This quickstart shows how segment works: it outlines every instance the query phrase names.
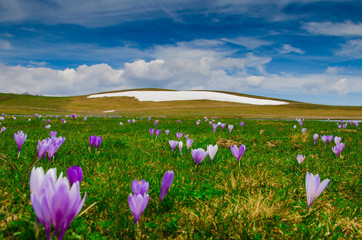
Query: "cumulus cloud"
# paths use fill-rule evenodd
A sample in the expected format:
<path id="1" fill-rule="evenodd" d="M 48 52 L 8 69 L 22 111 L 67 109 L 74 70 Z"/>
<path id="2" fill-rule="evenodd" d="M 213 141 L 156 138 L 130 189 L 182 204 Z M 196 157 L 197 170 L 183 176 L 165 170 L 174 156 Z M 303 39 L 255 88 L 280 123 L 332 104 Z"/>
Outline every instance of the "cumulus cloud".
<path id="1" fill-rule="evenodd" d="M 303 54 L 306 52 L 298 48 L 296 48 L 288 44 L 283 44 L 281 49 L 278 50 L 279 52 L 283 54 L 291 53 L 295 52 L 293 53 Z"/>
<path id="2" fill-rule="evenodd" d="M 42 67 L 7 66 L 0 63 L 0 82 L 2 83 L 0 86 L 0 92 L 22 93 L 27 92 L 34 94 L 51 95 L 74 95 L 87 94 L 91 92 L 99 92 L 108 90 L 112 90 L 116 87 L 121 88 L 125 88 L 129 87 L 122 78 L 123 70 L 117 70 L 112 68 L 106 64 L 99 64 L 90 66 L 82 65 L 75 69 L 69 68 L 62 70 L 58 70 Z"/>
<path id="3" fill-rule="evenodd" d="M 303 88 L 304 92 L 309 93 L 317 94 L 326 93 L 335 93 L 340 95 L 344 95 L 348 93 L 349 89 L 346 78 L 342 78 L 336 81 L 332 81 L 324 79 L 318 79 L 310 82 L 304 85 Z"/>
<path id="4" fill-rule="evenodd" d="M 362 23 L 355 23 L 351 21 L 346 21 L 342 23 L 322 22 L 312 22 L 304 23 L 302 27 L 310 33 L 316 34 L 319 35 L 340 36 L 362 36 Z"/>

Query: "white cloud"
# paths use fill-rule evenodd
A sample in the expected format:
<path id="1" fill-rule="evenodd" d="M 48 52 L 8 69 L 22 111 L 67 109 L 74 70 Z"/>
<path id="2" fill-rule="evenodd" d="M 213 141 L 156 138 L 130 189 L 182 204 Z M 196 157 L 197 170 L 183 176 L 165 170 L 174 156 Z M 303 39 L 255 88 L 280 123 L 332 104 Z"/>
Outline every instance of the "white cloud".
<path id="1" fill-rule="evenodd" d="M 249 76 L 245 79 L 247 80 L 247 84 L 250 86 L 255 87 L 260 87 L 263 83 L 266 80 L 264 76 Z"/>
<path id="2" fill-rule="evenodd" d="M 9 41 L 1 39 L 0 40 L 0 49 L 7 50 L 11 50 L 12 48 L 12 47 Z"/>
<path id="3" fill-rule="evenodd" d="M 292 52 L 300 54 L 304 54 L 306 52 L 298 48 L 296 48 L 288 44 L 283 44 L 282 47 L 283 48 L 278 50 L 278 51 L 283 54 L 292 53 Z"/>
<path id="4" fill-rule="evenodd" d="M 99 64 L 91 66 L 82 65 L 75 69 L 55 70 L 48 68 L 38 67 L 6 66 L 0 63 L 0 82 L 2 83 L 0 86 L 0 92 L 22 93 L 26 91 L 33 94 L 52 95 L 74 95 L 87 94 L 91 92 L 97 92 L 111 90 L 116 87 L 121 88 L 128 88 L 123 78 L 122 79 L 123 70 L 119 70 L 113 69 L 106 64 Z"/>
<path id="5" fill-rule="evenodd" d="M 358 59 L 362 57 L 362 39 L 357 39 L 353 40 L 350 40 L 346 42 L 347 43 L 341 45 L 341 49 L 336 52 L 336 56 L 337 55 L 348 57 L 356 58 Z"/>
<path id="6" fill-rule="evenodd" d="M 344 95 L 348 93 L 349 89 L 346 78 L 342 78 L 336 81 L 333 81 L 319 78 L 319 79 L 314 80 L 309 82 L 303 86 L 303 91 L 306 93 L 320 94 L 323 93 L 336 93 L 340 95 Z"/>
<path id="7" fill-rule="evenodd" d="M 343 68 L 337 66 L 333 67 L 329 66 L 326 70 L 326 74 L 327 73 L 335 74 L 343 71 Z"/>
<path id="8" fill-rule="evenodd" d="M 266 46 L 271 45 L 275 42 L 260 39 L 255 37 L 239 37 L 230 39 L 224 38 L 222 39 L 223 41 L 232 43 L 238 45 L 246 47 L 248 49 L 256 49 L 262 46 Z"/>
<path id="9" fill-rule="evenodd" d="M 351 21 L 346 21 L 342 23 L 322 22 L 312 22 L 304 23 L 302 27 L 302 28 L 306 29 L 309 33 L 320 35 L 339 36 L 362 36 L 362 23 L 355 23 Z"/>

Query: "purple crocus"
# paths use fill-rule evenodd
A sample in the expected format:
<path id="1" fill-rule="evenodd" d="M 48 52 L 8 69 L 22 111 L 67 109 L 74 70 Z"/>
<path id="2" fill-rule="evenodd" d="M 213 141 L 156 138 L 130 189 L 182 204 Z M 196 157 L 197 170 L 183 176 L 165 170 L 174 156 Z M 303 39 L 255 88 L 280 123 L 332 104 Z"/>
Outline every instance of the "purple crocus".
<path id="1" fill-rule="evenodd" d="M 226 124 L 225 123 L 221 123 L 220 125 L 223 131 L 224 127 L 225 129 Z"/>
<path id="2" fill-rule="evenodd" d="M 79 181 L 77 182 L 81 183 L 83 175 L 82 168 L 75 165 L 73 167 L 69 167 L 67 171 L 67 177 L 69 181 L 70 186 L 72 186 L 75 182 Z"/>
<path id="3" fill-rule="evenodd" d="M 165 130 L 166 135 L 170 134 L 169 133 L 169 130 Z"/>
<path id="4" fill-rule="evenodd" d="M 87 119 L 87 117 L 84 117 L 83 121 L 86 121 Z"/>
<path id="5" fill-rule="evenodd" d="M 301 121 L 299 121 L 300 126 L 304 125 L 303 124 L 303 122 Z"/>
<path id="6" fill-rule="evenodd" d="M 97 149 L 101 143 L 102 141 L 102 137 L 100 136 L 95 136 L 91 135 L 89 138 L 90 147 L 94 146 Z"/>
<path id="7" fill-rule="evenodd" d="M 218 150 L 218 146 L 217 144 L 213 146 L 212 145 L 208 145 L 207 148 L 207 152 L 210 158 L 212 163 L 213 163 L 214 158 Z"/>
<path id="8" fill-rule="evenodd" d="M 186 139 L 186 145 L 188 149 L 190 148 L 194 140 L 192 139 Z"/>
<path id="9" fill-rule="evenodd" d="M 335 153 L 336 157 L 340 156 L 341 153 L 345 146 L 345 144 L 343 143 L 339 143 L 334 147 L 332 147 L 332 151 Z"/>
<path id="10" fill-rule="evenodd" d="M 200 121 L 196 121 L 196 125 L 199 125 L 200 123 Z"/>
<path id="11" fill-rule="evenodd" d="M 228 127 L 229 131 L 229 135 L 233 129 L 234 126 L 229 124 Z"/>
<path id="12" fill-rule="evenodd" d="M 48 131 L 50 129 L 51 125 L 46 125 L 45 127 Z"/>
<path id="13" fill-rule="evenodd" d="M 61 118 L 62 123 L 65 124 L 66 122 L 67 121 L 63 118 L 62 120 Z"/>
<path id="14" fill-rule="evenodd" d="M 196 149 L 191 149 L 191 154 L 194 160 L 195 164 L 195 165 L 200 164 L 201 164 L 201 162 L 205 159 L 208 154 L 204 149 L 200 148 Z"/>
<path id="15" fill-rule="evenodd" d="M 181 133 L 177 132 L 176 135 L 178 139 L 179 141 L 181 137 L 182 137 L 183 133 Z"/>
<path id="16" fill-rule="evenodd" d="M 297 155 L 297 157 L 296 158 L 299 164 L 299 165 L 304 161 L 305 157 L 306 156 L 301 155 Z"/>
<path id="17" fill-rule="evenodd" d="M 160 203 L 164 198 L 169 189 L 172 184 L 174 177 L 174 172 L 172 171 L 167 171 L 164 175 L 163 179 L 162 179 L 160 195 Z"/>
<path id="18" fill-rule="evenodd" d="M 131 123 L 131 120 L 129 119 L 126 121 L 129 123 Z"/>
<path id="19" fill-rule="evenodd" d="M 131 192 L 128 199 L 130 209 L 134 217 L 135 221 L 135 225 L 137 225 L 137 221 L 138 222 L 141 215 L 147 206 L 147 205 L 149 201 L 149 195 L 145 193 L 146 194 L 134 194 L 133 196 Z"/>
<path id="20" fill-rule="evenodd" d="M 162 130 L 158 129 L 155 130 L 156 135 L 156 139 L 158 137 Z"/>
<path id="21" fill-rule="evenodd" d="M 321 138 L 323 141 L 326 147 L 326 143 L 328 139 L 328 136 L 327 135 L 323 135 L 322 137 L 321 135 Z"/>
<path id="22" fill-rule="evenodd" d="M 319 136 L 316 132 L 313 136 L 314 146 L 316 144 L 316 140 L 317 140 Z"/>
<path id="23" fill-rule="evenodd" d="M 213 130 L 213 132 L 217 132 L 216 131 L 218 124 L 212 124 Z"/>
<path id="24" fill-rule="evenodd" d="M 56 131 L 50 131 L 50 137 L 56 137 L 57 133 Z"/>
<path id="25" fill-rule="evenodd" d="M 244 125 L 244 122 L 240 122 L 241 127 L 245 126 Z"/>
<path id="26" fill-rule="evenodd" d="M 71 116 L 74 120 L 76 118 L 76 114 L 72 114 Z"/>
<path id="27" fill-rule="evenodd" d="M 151 129 L 150 127 L 149 131 L 151 135 L 152 137 L 155 131 L 155 129 Z"/>
<path id="28" fill-rule="evenodd" d="M 334 138 L 333 135 L 327 135 L 329 143 L 331 143 L 331 142 L 333 139 Z"/>
<path id="29" fill-rule="evenodd" d="M 305 135 L 305 133 L 307 129 L 306 128 L 302 128 L 303 135 L 304 133 Z"/>
<path id="30" fill-rule="evenodd" d="M 79 186 L 79 182 L 75 182 L 70 188 L 68 180 L 66 177 L 62 177 L 62 172 L 58 179 L 56 175 L 56 168 L 50 169 L 44 174 L 42 167 L 38 168 L 34 167 L 31 172 L 30 179 L 30 197 L 32 205 L 38 221 L 41 222 L 45 229 L 48 240 L 50 239 L 51 225 L 53 223 L 55 236 L 60 240 L 61 240 L 72 221 L 83 207 L 85 201 L 86 195 L 81 199 Z"/>
<path id="31" fill-rule="evenodd" d="M 318 174 L 314 175 L 307 172 L 306 175 L 306 186 L 307 202 L 308 206 L 307 207 L 307 211 L 313 202 L 325 189 L 329 183 L 330 181 L 329 179 L 325 179 L 322 183 Z"/>
<path id="32" fill-rule="evenodd" d="M 240 161 L 241 157 L 244 153 L 245 151 L 245 147 L 246 149 L 245 145 L 241 145 L 239 149 L 238 148 L 236 145 L 230 145 L 230 147 L 231 151 L 236 158 L 237 161 Z"/>
<path id="33" fill-rule="evenodd" d="M 148 117 L 148 121 L 151 121 L 151 117 Z"/>
<path id="34" fill-rule="evenodd" d="M 132 182 L 132 190 L 134 195 L 137 195 L 141 194 L 142 195 L 147 194 L 147 193 L 149 189 L 149 182 L 146 181 L 142 179 L 141 181 L 135 180 Z"/>
<path id="35" fill-rule="evenodd" d="M 39 160 L 44 156 L 45 156 L 48 150 L 48 147 L 50 143 L 50 140 L 48 145 L 48 141 L 44 140 L 42 141 L 38 140 L 37 151 L 37 156 Z"/>
<path id="36" fill-rule="evenodd" d="M 16 133 L 14 133 L 14 138 L 18 148 L 18 154 L 20 154 L 20 150 L 22 146 L 26 140 L 27 136 L 27 134 L 24 134 L 23 131 L 19 131 Z"/>
<path id="37" fill-rule="evenodd" d="M 178 141 L 170 140 L 169 139 L 169 143 L 171 147 L 172 153 L 178 144 Z"/>
<path id="38" fill-rule="evenodd" d="M 155 125 L 156 126 L 158 124 L 159 120 L 155 120 L 154 126 Z"/>
<path id="39" fill-rule="evenodd" d="M 2 127 L 0 131 L 0 133 L 6 131 L 6 127 Z"/>
<path id="40" fill-rule="evenodd" d="M 209 125 L 212 126 L 213 122 L 211 121 L 209 121 Z"/>

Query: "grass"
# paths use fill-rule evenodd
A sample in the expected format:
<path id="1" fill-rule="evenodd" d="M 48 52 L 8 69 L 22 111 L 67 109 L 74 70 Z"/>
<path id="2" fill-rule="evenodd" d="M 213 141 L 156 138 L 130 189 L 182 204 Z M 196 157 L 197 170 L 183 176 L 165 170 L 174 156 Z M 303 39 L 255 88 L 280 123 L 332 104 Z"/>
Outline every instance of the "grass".
<path id="1" fill-rule="evenodd" d="M 36 113 L 43 114 L 53 114 L 57 113 L 70 114 L 76 113 L 84 115 L 103 115 L 106 110 L 114 110 L 113 115 L 142 116 L 161 116 L 165 115 L 170 116 L 189 116 L 196 117 L 202 115 L 206 115 L 210 116 L 214 115 L 232 118 L 233 117 L 247 118 L 284 119 L 306 118 L 311 119 L 362 119 L 362 106 L 328 106 L 289 101 L 289 105 L 271 106 L 260 106 L 227 102 L 211 101 L 207 100 L 187 101 L 153 102 L 141 102 L 134 98 L 128 97 L 88 98 L 86 96 L 64 97 L 52 97 L 32 96 L 9 94 L 0 94 L 0 111 L 6 112 L 10 114 L 32 114 Z M 263 97 L 253 96 L 243 94 L 229 93 L 236 95 L 261 98 Z M 161 90 L 159 89 L 142 89 L 145 90 Z M 271 98 L 262 98 L 266 100 Z"/>
<path id="2" fill-rule="evenodd" d="M 131 239 L 135 238 L 164 239 L 316 239 L 324 238 L 337 239 L 361 239 L 361 181 L 360 177 L 361 135 L 360 129 L 350 125 L 345 129 L 339 130 L 334 122 L 304 121 L 303 127 L 308 129 L 303 135 L 297 121 L 245 120 L 225 118 L 215 120 L 236 126 L 230 135 L 226 129 L 213 132 L 211 126 L 201 118 L 201 125 L 197 126 L 195 117 L 180 118 L 181 123 L 176 122 L 179 118 L 154 118 L 150 121 L 137 117 L 134 124 L 128 123 L 126 117 L 118 118 L 89 117 L 85 122 L 79 117 L 74 120 L 67 116 L 65 125 L 53 117 L 36 118 L 18 117 L 14 120 L 8 115 L 1 125 L 8 129 L 0 134 L 0 187 L 0 238 L 11 239 L 23 239 L 46 238 L 42 224 L 36 231 L 36 218 L 30 202 L 29 171 L 36 158 L 37 141 L 50 137 L 43 119 L 51 119 L 51 129 L 66 139 L 53 160 L 42 159 L 37 165 L 47 170 L 56 166 L 58 173 L 66 173 L 69 166 L 77 165 L 83 168 L 83 180 L 80 186 L 82 196 L 87 193 L 86 201 L 80 215 L 74 219 L 65 235 L 65 239 Z M 239 164 L 226 144 L 221 144 L 212 165 L 208 156 L 197 170 L 183 137 L 184 147 L 181 156 L 177 148 L 172 154 L 168 143 L 168 139 L 177 140 L 176 132 L 187 134 L 194 140 L 192 148 L 205 148 L 209 144 L 233 142 L 246 145 L 246 150 Z M 150 201 L 140 220 L 137 233 L 128 204 L 128 196 L 131 192 L 131 184 L 134 179 L 144 179 L 150 183 Z M 327 178 L 331 180 L 327 188 L 315 201 L 307 213 L 305 177 L 307 171 L 314 174 L 319 174 L 322 180 Z M 346 145 L 340 158 L 336 158 L 331 149 L 332 143 L 325 147 L 321 139 L 314 146 L 312 137 L 314 133 L 340 136 Z M 163 175 L 168 169 L 175 172 L 174 181 L 164 200 L 159 204 L 160 187 Z M 28 134 L 19 158 L 13 135 L 19 129 Z M 88 139 L 90 135 L 102 136 L 103 140 L 97 151 L 89 148 Z M 157 140 L 149 134 L 149 127 L 163 130 Z M 307 156 L 302 164 L 298 165 L 296 157 L 299 153 Z M 160 119 L 158 126 L 154 126 L 154 119 Z M 168 136 L 163 131 L 167 129 L 171 130 Z M 245 122 L 244 128 L 239 125 L 240 121 Z M 125 125 L 119 126 L 121 120 Z"/>

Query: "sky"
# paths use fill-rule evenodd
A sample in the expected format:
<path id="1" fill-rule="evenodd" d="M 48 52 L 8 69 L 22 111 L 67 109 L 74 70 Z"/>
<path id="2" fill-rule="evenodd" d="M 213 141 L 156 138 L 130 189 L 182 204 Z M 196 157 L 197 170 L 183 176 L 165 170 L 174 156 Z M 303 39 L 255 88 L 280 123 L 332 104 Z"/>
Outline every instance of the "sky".
<path id="1" fill-rule="evenodd" d="M 330 1 L 298 0 L 149 0 L 0 0 L 0 93 L 27 93 L 48 96 L 67 96 L 84 95 L 107 91 L 141 88 L 161 88 L 179 90 L 222 90 L 320 104 L 362 106 L 362 1 L 334 0 Z"/>

